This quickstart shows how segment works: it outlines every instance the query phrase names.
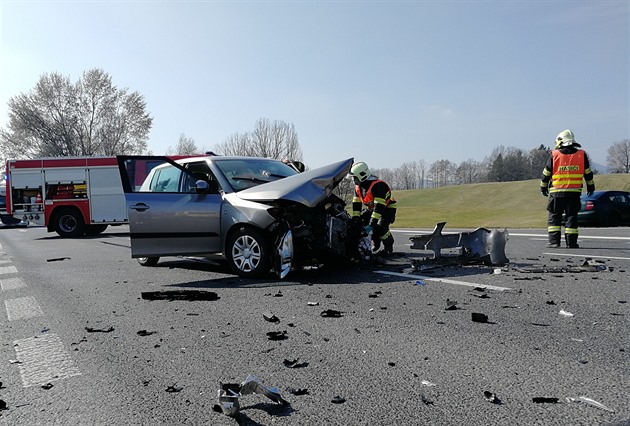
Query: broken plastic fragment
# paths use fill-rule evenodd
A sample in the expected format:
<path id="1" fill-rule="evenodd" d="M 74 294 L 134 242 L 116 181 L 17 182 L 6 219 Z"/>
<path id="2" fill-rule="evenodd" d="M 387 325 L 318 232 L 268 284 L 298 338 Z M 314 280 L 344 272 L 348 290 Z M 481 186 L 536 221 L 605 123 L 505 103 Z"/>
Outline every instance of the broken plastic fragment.
<path id="1" fill-rule="evenodd" d="M 306 395 L 309 393 L 308 389 L 304 388 L 297 388 L 297 389 L 289 387 L 287 390 L 290 393 L 297 396 Z"/>
<path id="2" fill-rule="evenodd" d="M 340 396 L 336 396 L 332 398 L 331 402 L 335 404 L 341 404 L 346 402 L 345 398 L 344 398 Z"/>
<path id="3" fill-rule="evenodd" d="M 434 402 L 423 394 L 421 394 L 421 398 L 422 402 L 426 405 L 434 405 Z"/>
<path id="4" fill-rule="evenodd" d="M 493 393 L 488 391 L 484 391 L 484 396 L 487 401 L 492 403 L 495 404 L 501 404 L 501 400 Z"/>
<path id="5" fill-rule="evenodd" d="M 488 322 L 488 317 L 486 314 L 480 313 L 472 313 L 471 316 L 473 322 L 486 323 Z"/>
<path id="6" fill-rule="evenodd" d="M 254 393 L 263 395 L 275 402 L 282 405 L 288 405 L 288 402 L 282 398 L 277 388 L 268 388 L 262 385 L 259 381 L 255 376 L 249 375 L 245 380 L 240 387 L 240 394 L 243 395 Z"/>
<path id="7" fill-rule="evenodd" d="M 176 300 L 199 301 L 214 301 L 220 299 L 216 292 L 197 290 L 172 290 L 168 291 L 141 292 L 141 298 L 145 300 L 163 300 L 172 301 Z"/>
<path id="8" fill-rule="evenodd" d="M 171 385 L 166 388 L 166 392 L 173 393 L 179 392 L 184 389 L 182 388 L 184 387 L 178 387 L 174 385 Z"/>
<path id="9" fill-rule="evenodd" d="M 106 329 L 105 328 L 101 329 L 94 328 L 90 327 L 85 327 L 85 329 L 86 331 L 91 333 L 96 332 L 100 332 L 107 333 L 111 332 L 115 330 L 113 326 L 110 327 Z"/>
<path id="10" fill-rule="evenodd" d="M 429 386 L 432 387 L 437 385 L 431 382 L 426 380 L 422 380 L 421 383 L 422 384 L 426 386 Z"/>
<path id="11" fill-rule="evenodd" d="M 47 390 L 51 389 L 54 385 L 51 383 L 47 383 L 43 385 L 42 384 L 41 388 Z"/>
<path id="12" fill-rule="evenodd" d="M 319 302 L 307 302 L 307 305 L 310 306 L 318 306 L 319 304 Z"/>
<path id="13" fill-rule="evenodd" d="M 592 399 L 584 396 L 581 396 L 577 398 L 568 397 L 566 398 L 567 402 L 582 402 L 600 409 L 611 412 L 615 411 L 607 407 L 603 404 Z"/>
<path id="14" fill-rule="evenodd" d="M 47 259 L 47 262 L 54 262 L 68 260 L 72 259 L 69 257 L 59 257 L 61 258 L 57 258 Z"/>
<path id="15" fill-rule="evenodd" d="M 572 317 L 575 315 L 572 313 L 564 310 L 560 310 L 559 314 L 566 317 Z"/>
<path id="16" fill-rule="evenodd" d="M 532 397 L 532 402 L 537 403 L 558 403 L 559 401 L 559 399 L 558 398 L 550 397 L 534 397 L 533 399 Z"/>
<path id="17" fill-rule="evenodd" d="M 270 312 L 264 312 L 263 315 L 263 317 L 266 321 L 276 323 L 280 322 L 280 319 L 272 313 Z"/>
<path id="18" fill-rule="evenodd" d="M 343 316 L 342 312 L 335 310 L 330 309 L 328 310 L 323 311 L 319 314 L 323 317 L 331 317 L 338 318 Z"/>
<path id="19" fill-rule="evenodd" d="M 307 367 L 309 362 L 305 362 L 299 363 L 299 357 L 298 359 L 292 360 L 285 359 L 283 362 L 283 365 L 289 368 L 300 368 Z"/>
<path id="20" fill-rule="evenodd" d="M 148 336 L 153 334 L 157 332 L 154 331 L 140 330 L 137 333 L 137 335 L 142 336 Z"/>
<path id="21" fill-rule="evenodd" d="M 286 331 L 274 331 L 272 332 L 268 332 L 266 333 L 269 340 L 284 340 L 288 338 L 287 334 L 286 336 Z"/>

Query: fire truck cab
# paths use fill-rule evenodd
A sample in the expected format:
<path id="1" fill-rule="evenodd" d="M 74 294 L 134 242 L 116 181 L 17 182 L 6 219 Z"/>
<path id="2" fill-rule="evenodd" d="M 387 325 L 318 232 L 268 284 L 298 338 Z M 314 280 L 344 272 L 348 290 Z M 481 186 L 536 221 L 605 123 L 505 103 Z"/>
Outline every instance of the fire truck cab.
<path id="1" fill-rule="evenodd" d="M 7 180 L 6 189 L 7 213 L 11 214 L 17 219 L 47 227 L 49 232 L 55 231 L 62 237 L 80 237 L 86 235 L 95 235 L 102 232 L 110 225 L 120 225 L 128 223 L 125 198 L 115 157 L 64 157 L 58 158 L 23 160 L 8 160 L 6 168 Z"/>

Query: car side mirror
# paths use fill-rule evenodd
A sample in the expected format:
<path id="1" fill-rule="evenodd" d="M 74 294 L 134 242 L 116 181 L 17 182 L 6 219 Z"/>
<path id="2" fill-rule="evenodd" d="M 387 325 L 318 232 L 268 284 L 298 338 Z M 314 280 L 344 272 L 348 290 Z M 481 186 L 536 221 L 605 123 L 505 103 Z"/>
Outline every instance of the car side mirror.
<path id="1" fill-rule="evenodd" d="M 207 181 L 203 180 L 197 180 L 195 184 L 195 189 L 197 193 L 208 193 L 209 191 L 209 185 Z"/>

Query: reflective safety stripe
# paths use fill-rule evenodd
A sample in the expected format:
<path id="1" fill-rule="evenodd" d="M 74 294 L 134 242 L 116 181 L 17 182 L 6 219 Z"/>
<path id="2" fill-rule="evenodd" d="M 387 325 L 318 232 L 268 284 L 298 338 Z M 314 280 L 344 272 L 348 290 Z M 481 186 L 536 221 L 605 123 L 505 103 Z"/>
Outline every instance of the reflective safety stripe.
<path id="1" fill-rule="evenodd" d="M 550 193 L 563 192 L 582 192 L 582 183 L 585 172 L 584 168 L 585 158 L 585 154 L 583 150 L 579 150 L 572 154 L 563 154 L 557 150 L 552 151 L 553 163 L 553 174 L 551 180 L 552 184 L 550 188 Z"/>
<path id="2" fill-rule="evenodd" d="M 548 229 L 548 233 L 560 232 L 562 227 L 560 226 L 549 226 Z"/>
<path id="3" fill-rule="evenodd" d="M 570 235 L 578 235 L 579 233 L 578 229 L 576 228 L 566 228 L 565 230 L 565 234 Z"/>

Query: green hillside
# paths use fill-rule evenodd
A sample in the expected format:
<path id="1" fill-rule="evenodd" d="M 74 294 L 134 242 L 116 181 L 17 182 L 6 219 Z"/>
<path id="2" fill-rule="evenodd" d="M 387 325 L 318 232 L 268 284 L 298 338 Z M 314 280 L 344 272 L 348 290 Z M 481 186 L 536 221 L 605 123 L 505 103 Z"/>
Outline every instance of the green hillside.
<path id="1" fill-rule="evenodd" d="M 546 199 L 539 194 L 539 179 L 515 182 L 470 184 L 429 189 L 393 191 L 398 205 L 396 222 L 393 227 L 433 228 L 437 222 L 447 221 L 447 228 L 547 228 Z M 596 190 L 619 190 L 630 191 L 630 174 L 607 174 L 595 176 Z"/>

